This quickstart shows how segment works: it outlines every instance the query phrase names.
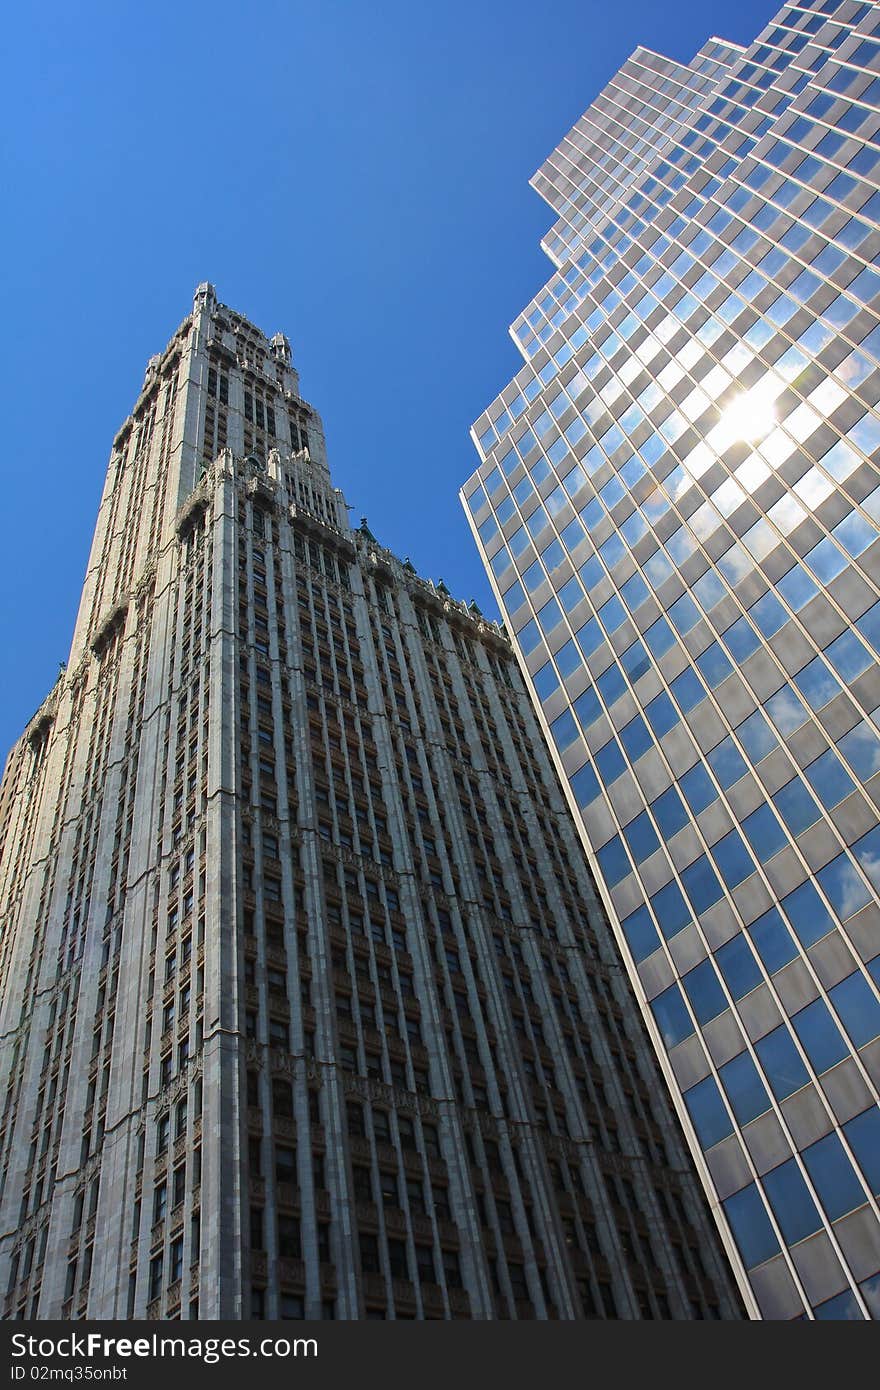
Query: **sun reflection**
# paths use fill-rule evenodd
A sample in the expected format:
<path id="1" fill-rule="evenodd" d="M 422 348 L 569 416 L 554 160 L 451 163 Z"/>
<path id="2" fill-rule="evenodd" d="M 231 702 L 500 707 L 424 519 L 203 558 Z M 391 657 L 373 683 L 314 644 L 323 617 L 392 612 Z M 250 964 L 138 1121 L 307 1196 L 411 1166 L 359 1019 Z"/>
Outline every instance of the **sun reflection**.
<path id="1" fill-rule="evenodd" d="M 718 426 L 719 442 L 728 445 L 738 441 L 754 443 L 763 439 L 776 425 L 776 413 L 773 399 L 766 390 L 759 387 L 735 396 L 723 410 Z"/>

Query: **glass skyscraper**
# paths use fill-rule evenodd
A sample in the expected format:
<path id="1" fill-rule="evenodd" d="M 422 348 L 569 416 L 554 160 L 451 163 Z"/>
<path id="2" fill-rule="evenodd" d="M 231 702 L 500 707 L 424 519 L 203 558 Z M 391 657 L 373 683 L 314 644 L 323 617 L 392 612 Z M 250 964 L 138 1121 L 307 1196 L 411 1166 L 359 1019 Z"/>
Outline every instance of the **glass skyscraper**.
<path id="1" fill-rule="evenodd" d="M 687 64 L 638 48 L 532 179 L 557 218 L 544 243 L 555 273 L 511 329 L 526 364 L 473 427 L 481 464 L 463 490 L 466 511 L 551 743 L 669 1085 L 753 1316 L 864 1319 L 880 1316 L 880 902 L 880 405 L 880 6 L 829 1 L 785 5 L 747 50 L 714 38 Z"/>

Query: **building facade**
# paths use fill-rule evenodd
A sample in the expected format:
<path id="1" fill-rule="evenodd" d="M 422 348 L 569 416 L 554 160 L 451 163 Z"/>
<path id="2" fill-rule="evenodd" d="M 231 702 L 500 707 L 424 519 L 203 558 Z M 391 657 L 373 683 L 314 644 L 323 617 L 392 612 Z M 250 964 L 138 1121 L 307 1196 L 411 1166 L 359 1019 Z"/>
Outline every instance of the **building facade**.
<path id="1" fill-rule="evenodd" d="M 0 1277 L 6 1318 L 221 1317 L 557 1318 L 740 1317 L 741 1305 L 516 662 L 500 630 L 349 525 L 345 503 L 329 479 L 320 419 L 301 397 L 286 338 L 269 340 L 204 286 L 164 354 L 151 360 L 135 410 L 115 437 L 69 663 L 10 756 L 0 792 L 2 1123 L 0 1130 Z"/>
<path id="2" fill-rule="evenodd" d="M 532 179 L 557 218 L 543 245 L 555 267 L 550 281 L 511 328 L 526 365 L 473 427 L 481 465 L 462 491 L 465 509 L 516 646 L 681 1119 L 753 1316 L 864 1319 L 880 1316 L 880 998 L 880 668 L 880 413 L 880 191 L 880 10 L 875 4 L 802 1 L 784 6 L 747 50 L 713 38 L 686 64 L 638 48 Z"/>

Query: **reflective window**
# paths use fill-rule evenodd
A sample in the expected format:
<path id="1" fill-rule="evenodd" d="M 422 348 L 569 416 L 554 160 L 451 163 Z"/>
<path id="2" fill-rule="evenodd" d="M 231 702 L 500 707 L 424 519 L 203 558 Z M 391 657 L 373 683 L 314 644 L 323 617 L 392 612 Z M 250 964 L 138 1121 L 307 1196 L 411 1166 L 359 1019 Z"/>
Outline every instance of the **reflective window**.
<path id="1" fill-rule="evenodd" d="M 660 738 L 680 721 L 678 712 L 666 692 L 662 692 L 645 706 L 645 715 L 656 737 Z"/>
<path id="2" fill-rule="evenodd" d="M 790 686 L 785 686 L 766 701 L 764 708 L 775 726 L 783 736 L 787 736 L 803 725 L 809 717 L 808 713 L 799 697 Z"/>
<path id="3" fill-rule="evenodd" d="M 796 935 L 803 946 L 808 947 L 826 935 L 835 925 L 834 920 L 811 881 L 807 881 L 781 899 L 781 904 L 789 920 Z"/>
<path id="4" fill-rule="evenodd" d="M 824 807 L 830 810 L 835 806 L 854 789 L 855 783 L 840 762 L 834 750 L 829 749 L 805 769 L 804 774 Z"/>
<path id="5" fill-rule="evenodd" d="M 778 740 L 760 710 L 757 710 L 737 727 L 736 733 L 752 762 L 756 763 L 778 746 Z"/>
<path id="6" fill-rule="evenodd" d="M 573 701 L 573 709 L 582 728 L 587 729 L 603 712 L 602 706 L 594 688 L 590 687 Z"/>
<path id="7" fill-rule="evenodd" d="M 579 730 L 570 711 L 566 709 L 550 726 L 550 731 L 556 745 L 560 752 L 565 751 L 579 736 Z"/>
<path id="8" fill-rule="evenodd" d="M 651 803 L 651 808 L 664 839 L 668 840 L 689 821 L 689 816 L 676 789 L 673 785 Z"/>
<path id="9" fill-rule="evenodd" d="M 852 847 L 852 852 L 863 871 L 875 888 L 880 888 L 880 827 L 876 827 L 859 839 Z"/>
<path id="10" fill-rule="evenodd" d="M 626 693 L 627 687 L 621 668 L 614 662 L 596 680 L 596 685 L 607 707 L 611 707 L 619 697 Z"/>
<path id="11" fill-rule="evenodd" d="M 779 1251 L 779 1243 L 755 1183 L 751 1184 L 725 1200 L 722 1205 L 746 1268 L 750 1269 L 768 1260 Z"/>
<path id="12" fill-rule="evenodd" d="M 880 739 L 868 723 L 863 720 L 838 741 L 837 746 L 843 756 L 862 781 L 866 781 L 880 770 Z"/>
<path id="13" fill-rule="evenodd" d="M 765 804 L 749 815 L 742 823 L 742 828 L 751 847 L 760 862 L 765 864 L 788 843 L 788 837 L 771 809 Z"/>
<path id="14" fill-rule="evenodd" d="M 697 915 L 705 911 L 722 897 L 723 893 L 720 883 L 706 855 L 703 855 L 682 872 L 682 882 Z"/>
<path id="15" fill-rule="evenodd" d="M 650 669 L 651 663 L 642 641 L 637 639 L 623 654 L 620 659 L 621 663 L 631 682 L 635 682 Z"/>
<path id="16" fill-rule="evenodd" d="M 747 766 L 741 754 L 733 741 L 732 736 L 729 735 L 709 753 L 707 759 L 711 768 L 722 787 L 726 789 L 735 784 L 748 771 Z"/>
<path id="17" fill-rule="evenodd" d="M 871 900 L 871 894 L 852 862 L 845 853 L 841 853 L 822 869 L 818 870 L 816 876 L 819 883 L 841 920 L 845 920 L 858 911 Z"/>
<path id="18" fill-rule="evenodd" d="M 750 876 L 755 871 L 755 864 L 738 831 L 732 830 L 721 840 L 711 848 L 711 854 L 721 873 L 722 877 L 728 888 L 733 888 Z"/>
<path id="19" fill-rule="evenodd" d="M 672 1047 L 695 1033 L 694 1025 L 687 1010 L 678 985 L 674 984 L 651 1001 L 650 1007 L 664 1043 L 668 1047 Z"/>
<path id="20" fill-rule="evenodd" d="M 739 663 L 745 661 L 760 645 L 760 638 L 744 615 L 734 623 L 722 634 L 724 642 L 734 661 Z"/>
<path id="21" fill-rule="evenodd" d="M 693 814 L 697 815 L 718 797 L 718 793 L 703 763 L 698 763 L 679 778 L 679 786 Z"/>
<path id="22" fill-rule="evenodd" d="M 711 960 L 707 959 L 683 976 L 682 983 L 697 1019 L 700 1024 L 704 1024 L 728 1008 L 728 1003 Z"/>
<path id="23" fill-rule="evenodd" d="M 596 752 L 595 761 L 600 776 L 607 787 L 626 770 L 626 762 L 615 740 L 611 739 Z"/>
<path id="24" fill-rule="evenodd" d="M 646 905 L 642 905 L 633 913 L 624 919 L 621 924 L 628 945 L 635 961 L 640 962 L 652 954 L 660 946 L 660 939 L 650 913 Z"/>
<path id="25" fill-rule="evenodd" d="M 793 1158 L 764 1175 L 764 1187 L 785 1240 L 789 1244 L 794 1244 L 821 1228 L 821 1219 L 795 1159 Z"/>
<path id="26" fill-rule="evenodd" d="M 696 664 L 707 684 L 713 689 L 717 687 L 733 669 L 732 664 L 718 641 L 716 641 L 696 659 Z"/>
<path id="27" fill-rule="evenodd" d="M 685 671 L 671 682 L 671 690 L 683 714 L 686 714 L 701 701 L 706 698 L 706 690 L 696 673 L 690 669 Z"/>
<path id="28" fill-rule="evenodd" d="M 622 841 L 619 835 L 615 835 L 609 842 L 598 850 L 597 857 L 602 874 L 608 886 L 612 887 L 623 879 L 632 869 Z"/>
<path id="29" fill-rule="evenodd" d="M 651 906 L 664 936 L 668 941 L 681 931 L 691 920 L 691 912 L 676 882 L 673 880 L 651 896 Z"/>
<path id="30" fill-rule="evenodd" d="M 744 934 L 739 934 L 715 952 L 715 961 L 734 999 L 738 1000 L 748 994 L 763 981 L 760 969 Z"/>
<path id="31" fill-rule="evenodd" d="M 636 863 L 641 863 L 653 853 L 659 846 L 659 842 L 655 829 L 646 810 L 623 827 L 623 834 Z"/>
<path id="32" fill-rule="evenodd" d="M 820 819 L 819 807 L 801 779 L 796 777 L 773 795 L 773 803 L 792 835 L 796 836 Z"/>
<path id="33" fill-rule="evenodd" d="M 636 715 L 620 732 L 620 740 L 631 762 L 637 761 L 648 748 L 654 746 L 654 740 L 641 715 Z"/>
<path id="34" fill-rule="evenodd" d="M 812 709 L 817 710 L 821 709 L 840 692 L 841 688 L 839 683 L 828 669 L 821 657 L 817 656 L 793 678 L 795 683 Z"/>
<path id="35" fill-rule="evenodd" d="M 845 1043 L 824 1001 L 820 998 L 793 1016 L 792 1022 L 798 1037 L 815 1070 L 820 1073 L 828 1070 L 849 1053 Z"/>
<path id="36" fill-rule="evenodd" d="M 880 1108 L 873 1105 L 843 1126 L 843 1131 L 859 1165 L 867 1178 L 870 1189 L 876 1195 L 880 1195 Z"/>
<path id="37" fill-rule="evenodd" d="M 787 1028 L 782 1024 L 755 1044 L 755 1049 L 776 1099 L 781 1101 L 807 1084 L 809 1080 L 808 1071 Z"/>
<path id="38" fill-rule="evenodd" d="M 733 1126 L 717 1084 L 713 1077 L 709 1076 L 695 1086 L 684 1092 L 684 1099 L 699 1140 L 703 1149 L 708 1149 L 732 1133 Z"/>
<path id="39" fill-rule="evenodd" d="M 719 1075 L 736 1117 L 740 1124 L 745 1124 L 768 1110 L 770 1106 L 768 1094 L 750 1054 L 743 1051 L 719 1069 Z"/>
<path id="40" fill-rule="evenodd" d="M 858 970 L 827 991 L 833 1006 L 856 1047 L 862 1047 L 880 1034 L 880 1003 L 864 976 Z"/>
<path id="41" fill-rule="evenodd" d="M 547 700 L 552 693 L 560 687 L 560 682 L 554 667 L 551 662 L 547 662 L 533 677 L 533 681 L 537 694 L 542 701 Z"/>
<path id="42" fill-rule="evenodd" d="M 578 806 L 582 809 L 589 804 L 600 794 L 600 784 L 591 764 L 586 764 L 570 777 L 570 784 Z"/>
<path id="43" fill-rule="evenodd" d="M 802 1151 L 803 1161 L 821 1202 L 831 1220 L 835 1220 L 866 1202 L 866 1195 L 837 1134 L 832 1133 Z"/>
<path id="44" fill-rule="evenodd" d="M 772 975 L 798 955 L 798 951 L 781 915 L 774 906 L 749 926 L 748 931 L 757 952 L 768 973 Z"/>

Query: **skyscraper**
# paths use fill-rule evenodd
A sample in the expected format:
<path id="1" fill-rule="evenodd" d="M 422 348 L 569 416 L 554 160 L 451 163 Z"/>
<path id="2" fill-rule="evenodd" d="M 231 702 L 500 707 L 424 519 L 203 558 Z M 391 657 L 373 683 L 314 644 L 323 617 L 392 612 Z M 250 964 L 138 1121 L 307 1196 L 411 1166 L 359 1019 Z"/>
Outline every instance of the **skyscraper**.
<path id="1" fill-rule="evenodd" d="M 686 64 L 638 48 L 532 179 L 557 218 L 543 245 L 556 269 L 511 330 L 526 363 L 473 428 L 482 463 L 462 492 L 472 528 L 516 645 L 682 1121 L 751 1310 L 776 1319 L 880 1317 L 880 1000 L 880 737 L 880 476 L 880 273 L 880 9 L 874 4 L 789 3 L 746 50 L 713 38 Z"/>
<path id="2" fill-rule="evenodd" d="M 191 314 L 148 369 L 142 392 L 113 446 L 68 667 L 10 755 L 0 793 L 0 1058 L 0 1265 L 5 1317 L 364 1317 L 431 1318 L 738 1317 L 740 1304 L 572 823 L 510 647 L 497 628 L 349 524 L 343 496 L 331 486 L 319 417 L 301 397 L 286 338 L 265 336 L 201 285 Z"/>

